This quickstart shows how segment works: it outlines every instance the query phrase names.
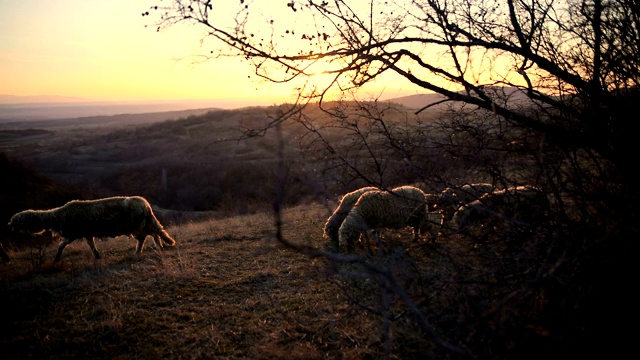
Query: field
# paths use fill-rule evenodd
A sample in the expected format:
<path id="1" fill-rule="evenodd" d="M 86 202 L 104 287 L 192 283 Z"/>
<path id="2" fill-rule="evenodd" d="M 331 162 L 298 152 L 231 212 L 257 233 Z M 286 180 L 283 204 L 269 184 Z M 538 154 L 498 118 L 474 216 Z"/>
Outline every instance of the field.
<path id="1" fill-rule="evenodd" d="M 5 312 L 1 329 L 0 351 L 5 359 L 82 357 L 102 359 L 127 358 L 293 358 L 303 359 L 340 358 L 350 359 L 383 358 L 390 352 L 392 358 L 411 358 L 428 354 L 431 346 L 415 325 L 413 317 L 397 300 L 390 297 L 391 337 L 386 344 L 381 318 L 375 309 L 381 299 L 373 280 L 357 279 L 358 286 L 345 293 L 343 288 L 348 279 L 338 275 L 325 258 L 305 256 L 281 245 L 275 240 L 272 214 L 263 213 L 218 220 L 214 219 L 167 228 L 178 242 L 175 247 L 159 253 L 149 239 L 143 254 L 133 255 L 134 241 L 124 237 L 99 241 L 97 245 L 103 256 L 101 260 L 94 260 L 86 243 L 78 241 L 68 246 L 59 265 L 53 265 L 54 245 L 12 253 L 12 263 L 0 265 L 1 282 L 0 295 Z M 310 205 L 285 210 L 283 233 L 287 239 L 325 251 L 327 240 L 322 238 L 322 226 L 328 210 L 318 205 Z M 421 273 L 409 271 L 418 262 L 433 261 L 440 250 L 429 244 L 412 244 L 408 232 L 398 232 L 387 248 L 397 269 L 409 270 L 399 279 L 419 285 Z"/>
<path id="2" fill-rule="evenodd" d="M 95 260 L 86 243 L 79 240 L 67 247 L 59 264 L 52 263 L 57 248 L 49 235 L 39 239 L 15 234 L 5 224 L 0 231 L 12 261 L 0 263 L 0 305 L 5 312 L 0 327 L 0 354 L 7 359 L 115 358 L 220 359 L 328 359 L 497 359 L 556 358 L 617 354 L 613 343 L 629 338 L 623 329 L 609 326 L 612 298 L 628 309 L 630 298 L 610 280 L 612 274 L 628 273 L 628 261 L 592 263 L 609 244 L 605 241 L 582 242 L 595 234 L 585 223 L 567 221 L 558 227 L 551 212 L 541 213 L 528 206 L 515 217 L 480 225 L 481 238 L 445 230 L 436 242 L 412 242 L 410 229 L 383 230 L 379 246 L 362 241 L 353 253 L 335 252 L 321 230 L 341 194 L 363 183 L 357 173 L 335 161 L 321 139 L 310 139 L 302 123 L 294 121 L 239 141 L 251 129 L 270 125 L 280 109 L 270 113 L 258 107 L 229 111 L 216 111 L 159 122 L 150 118 L 75 119 L 24 124 L 0 124 L 0 151 L 16 161 L 0 157 L 1 216 L 7 221 L 17 210 L 56 207 L 72 198 L 137 194 L 149 198 L 157 215 L 177 241 L 177 246 L 158 252 L 149 239 L 143 254 L 134 255 L 135 242 L 125 237 L 96 241 L 103 258 Z M 343 152 L 338 155 L 373 172 L 360 175 L 383 179 L 389 184 L 414 181 L 403 157 L 409 154 L 429 177 L 425 192 L 461 175 L 473 180 L 485 168 L 451 160 L 449 152 L 433 146 L 442 134 L 422 125 L 434 119 L 407 120 L 411 110 L 386 110 L 374 121 L 327 123 L 319 111 L 307 113 L 306 124 L 317 124 Z M 522 158 L 503 156 L 492 148 L 478 153 L 493 164 L 506 163 L 518 179 L 536 168 Z M 401 158 L 383 141 L 394 140 Z"/>
<path id="3" fill-rule="evenodd" d="M 66 248 L 61 263 L 53 264 L 56 247 L 49 237 L 39 245 L 11 248 L 12 262 L 0 264 L 0 296 L 3 309 L 10 309 L 1 328 L 0 352 L 6 359 L 83 357 L 92 358 L 382 358 L 406 358 L 429 353 L 431 346 L 398 299 L 386 299 L 393 302 L 393 336 L 382 326 L 380 285 L 360 270 L 357 264 L 333 262 L 321 256 L 304 254 L 281 244 L 277 241 L 273 215 L 268 199 L 248 200 L 253 206 L 252 214 L 234 216 L 239 210 L 231 206 L 210 211 L 179 211 L 156 208 L 156 213 L 177 241 L 177 246 L 158 252 L 149 238 L 141 256 L 134 255 L 135 242 L 125 237 L 96 241 L 103 258 L 95 261 L 85 241 L 76 241 Z M 181 121 L 153 124 L 161 115 L 131 117 L 127 116 L 4 124 L 2 144 L 4 150 L 59 181 L 74 189 L 88 182 L 102 181 L 108 170 L 126 166 L 140 166 L 139 174 L 155 166 L 146 157 L 161 151 L 164 164 L 171 166 L 178 152 L 186 152 L 209 145 L 207 151 L 198 150 L 187 157 L 214 162 L 250 163 L 257 160 L 273 162 L 273 136 L 240 143 L 228 140 L 239 136 L 237 129 L 242 124 L 258 125 L 264 122 L 260 108 L 233 112 L 213 112 L 209 118 L 184 117 Z M 316 201 L 286 208 L 283 214 L 283 235 L 288 241 L 312 247 L 324 255 L 329 241 L 322 236 L 322 226 L 336 204 L 335 199 L 323 205 Z M 417 266 L 414 259 L 406 254 L 404 247 L 429 250 L 430 244 L 411 244 L 409 229 L 396 233 L 395 241 L 388 244 L 393 268 Z M 157 150 L 168 141 L 175 141 L 176 135 L 182 144 L 174 151 Z M 408 273 L 401 280 L 416 283 L 421 273 Z M 146 126 L 147 136 L 136 130 L 136 126 Z M 238 189 L 245 196 L 252 192 Z M 215 142 L 215 138 L 227 138 L 222 142 Z M 420 302 L 423 294 L 415 294 Z"/>

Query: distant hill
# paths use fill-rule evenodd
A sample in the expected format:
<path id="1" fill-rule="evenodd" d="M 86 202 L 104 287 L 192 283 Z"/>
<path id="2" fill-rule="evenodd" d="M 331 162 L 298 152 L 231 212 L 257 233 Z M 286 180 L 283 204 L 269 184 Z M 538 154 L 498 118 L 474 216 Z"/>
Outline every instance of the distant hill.
<path id="1" fill-rule="evenodd" d="M 404 106 L 410 109 L 414 109 L 418 110 L 426 106 L 437 102 L 446 99 L 443 95 L 437 94 L 420 94 L 412 95 L 385 100 L 392 103 L 396 103 Z"/>
<path id="2" fill-rule="evenodd" d="M 90 101 L 81 98 L 50 95 L 42 96 L 24 96 L 4 95 L 0 94 L 0 123 L 4 123 L 16 121 L 35 121 L 86 118 L 92 118 L 97 121 L 99 117 L 123 115 L 173 112 L 204 109 L 208 110 L 221 109 L 236 109 L 253 106 L 261 107 L 265 105 L 251 104 L 246 104 L 241 101 L 215 100 L 181 100 L 134 102 L 102 102 Z M 446 99 L 443 95 L 432 93 L 425 93 L 400 97 L 384 100 L 386 102 L 399 104 L 409 109 L 419 110 L 428 105 L 436 103 Z M 493 94 L 501 98 L 509 97 L 510 101 L 526 99 L 526 95 L 519 89 L 507 87 L 486 87 L 485 90 L 489 95 Z M 175 114 L 167 114 L 170 118 Z M 197 115 L 204 113 L 200 111 Z"/>
<path id="3" fill-rule="evenodd" d="M 202 100 L 149 101 L 145 102 L 105 102 L 85 101 L 75 98 L 46 96 L 40 97 L 19 97 L 7 95 L 0 95 L 0 121 L 22 121 L 45 120 L 77 118 L 81 117 L 104 116 L 174 111 L 209 108 L 229 108 L 240 107 L 239 104 L 226 101 Z"/>
<path id="4" fill-rule="evenodd" d="M 389 102 L 400 104 L 410 109 L 420 110 L 424 107 L 446 99 L 446 97 L 440 94 L 432 93 L 427 94 L 418 94 L 385 100 Z M 530 101 L 527 95 L 520 89 L 513 87 L 485 87 L 484 90 L 486 94 L 496 99 L 508 100 L 511 104 L 530 104 Z"/>
<path id="5" fill-rule="evenodd" d="M 211 111 L 222 110 L 219 108 L 197 108 L 196 109 L 169 111 L 148 112 L 134 113 L 124 113 L 116 115 L 87 116 L 81 117 L 74 117 L 54 119 L 36 119 L 26 120 L 4 119 L 0 118 L 0 130 L 21 129 L 29 128 L 36 129 L 46 129 L 72 127 L 101 127 L 148 124 L 161 121 L 202 115 Z"/>
<path id="6" fill-rule="evenodd" d="M 55 103 L 59 103 L 86 102 L 87 100 L 82 98 L 66 96 L 50 95 L 26 96 L 18 96 L 14 95 L 0 94 L 0 104 L 32 104 Z"/>

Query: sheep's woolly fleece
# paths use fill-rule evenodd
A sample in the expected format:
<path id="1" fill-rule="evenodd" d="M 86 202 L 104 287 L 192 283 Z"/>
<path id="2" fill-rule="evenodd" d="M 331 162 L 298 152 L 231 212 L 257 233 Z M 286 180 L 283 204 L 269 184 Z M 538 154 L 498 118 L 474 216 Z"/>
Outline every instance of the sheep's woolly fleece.
<path id="1" fill-rule="evenodd" d="M 360 196 L 366 192 L 370 191 L 379 190 L 375 187 L 364 187 L 343 195 L 338 205 L 332 214 L 327 220 L 324 226 L 324 232 L 323 236 L 330 239 L 333 243 L 337 244 L 339 236 L 339 229 L 345 219 Z"/>
<path id="2" fill-rule="evenodd" d="M 39 234 L 49 230 L 62 238 L 55 260 L 59 261 L 63 250 L 70 243 L 79 238 L 86 238 L 88 243 L 94 254 L 95 258 L 101 258 L 95 246 L 94 237 L 116 237 L 121 235 L 134 236 L 137 241 L 136 253 L 142 252 L 145 240 L 148 235 L 152 236 L 157 246 L 162 249 L 162 242 L 170 246 L 175 245 L 175 240 L 168 234 L 155 216 L 149 203 L 141 196 L 118 196 L 94 200 L 73 200 L 60 207 L 47 210 L 25 210 L 13 215 L 9 223 L 13 230 Z"/>
<path id="3" fill-rule="evenodd" d="M 468 184 L 458 187 L 449 187 L 445 189 L 440 193 L 435 196 L 434 200 L 436 203 L 436 208 L 443 212 L 444 217 L 444 221 L 449 221 L 460 206 L 471 202 L 477 199 L 483 195 L 494 191 L 495 187 L 493 185 L 486 183 L 476 183 L 474 184 Z"/>
<path id="4" fill-rule="evenodd" d="M 518 186 L 487 193 L 481 196 L 476 200 L 460 206 L 454 215 L 452 220 L 453 224 L 459 231 L 462 230 L 470 224 L 478 222 L 489 217 L 518 217 L 523 216 L 530 219 L 534 219 L 548 207 L 548 200 L 545 194 L 538 189 L 532 186 Z"/>
<path id="5" fill-rule="evenodd" d="M 351 248 L 361 234 L 366 234 L 369 230 L 378 228 L 399 229 L 409 226 L 413 227 L 413 240 L 418 241 L 420 234 L 426 233 L 428 229 L 426 202 L 426 194 L 421 190 L 412 186 L 402 186 L 389 191 L 375 190 L 369 191 L 362 194 L 343 222 L 339 230 L 339 243 L 341 247 Z"/>

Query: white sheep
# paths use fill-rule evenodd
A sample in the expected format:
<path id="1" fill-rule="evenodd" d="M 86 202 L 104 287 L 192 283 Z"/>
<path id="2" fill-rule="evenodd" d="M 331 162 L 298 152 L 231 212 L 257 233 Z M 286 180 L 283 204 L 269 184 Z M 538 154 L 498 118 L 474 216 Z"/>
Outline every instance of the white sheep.
<path id="1" fill-rule="evenodd" d="M 369 191 L 378 190 L 378 188 L 369 186 L 371 187 L 364 187 L 353 191 L 343 195 L 338 206 L 327 220 L 324 226 L 324 231 L 323 236 L 330 239 L 333 244 L 337 245 L 339 241 L 339 229 L 343 221 L 347 216 L 361 195 Z"/>
<path id="2" fill-rule="evenodd" d="M 538 219 L 543 215 L 549 204 L 546 196 L 542 191 L 535 187 L 531 186 L 517 186 L 484 194 L 476 200 L 461 206 L 455 213 L 452 220 L 453 225 L 459 232 L 466 231 L 468 227 L 474 224 L 480 224 L 484 227 L 491 225 L 496 220 L 504 219 L 523 224 L 525 219 L 528 221 Z"/>
<path id="3" fill-rule="evenodd" d="M 14 231 L 28 232 L 35 235 L 41 234 L 48 230 L 62 238 L 54 261 L 58 263 L 65 247 L 76 239 L 85 238 L 96 259 L 101 257 L 96 247 L 94 237 L 116 237 L 122 235 L 134 236 L 137 241 L 136 253 L 141 253 L 147 236 L 152 235 L 158 248 L 163 249 L 162 242 L 170 246 L 175 245 L 175 241 L 164 229 L 155 216 L 149 203 L 141 196 L 117 196 L 95 200 L 73 200 L 60 207 L 48 210 L 27 210 L 19 212 L 11 217 L 9 224 Z"/>
<path id="4" fill-rule="evenodd" d="M 413 186 L 401 186 L 388 191 L 374 190 L 363 193 L 342 223 L 339 229 L 339 247 L 351 250 L 355 242 L 359 239 L 360 235 L 368 236 L 369 230 L 380 228 L 399 229 L 409 226 L 413 228 L 413 241 L 418 241 L 420 236 L 426 234 L 430 228 L 427 217 L 427 209 L 425 199 L 425 192 Z"/>

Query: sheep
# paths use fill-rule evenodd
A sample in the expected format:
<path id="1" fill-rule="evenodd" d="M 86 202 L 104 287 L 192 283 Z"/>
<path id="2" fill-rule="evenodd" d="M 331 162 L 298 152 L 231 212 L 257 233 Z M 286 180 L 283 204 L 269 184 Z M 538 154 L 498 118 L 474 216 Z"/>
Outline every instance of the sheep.
<path id="1" fill-rule="evenodd" d="M 329 238 L 334 245 L 338 245 L 339 239 L 338 233 L 343 221 L 347 216 L 356 202 L 362 194 L 369 191 L 378 190 L 378 188 L 369 186 L 358 189 L 343 195 L 338 206 L 327 220 L 324 226 L 324 231 L 323 235 L 325 238 Z"/>
<path id="2" fill-rule="evenodd" d="M 361 234 L 366 236 L 369 230 L 379 228 L 400 229 L 411 225 L 413 232 L 413 242 L 418 241 L 420 236 L 425 234 L 429 230 L 425 198 L 426 194 L 421 190 L 412 186 L 400 186 L 389 191 L 374 190 L 363 193 L 344 220 L 339 229 L 339 247 L 351 250 Z"/>
<path id="3" fill-rule="evenodd" d="M 513 187 L 484 194 L 477 199 L 467 204 L 460 206 L 453 216 L 452 222 L 454 227 L 459 232 L 466 232 L 471 225 L 483 222 L 482 226 L 486 228 L 490 227 L 496 220 L 507 219 L 521 225 L 526 225 L 541 218 L 549 205 L 546 195 L 538 189 L 532 186 L 521 186 Z"/>
<path id="4" fill-rule="evenodd" d="M 436 234 L 442 230 L 445 224 L 449 223 L 452 219 L 454 214 L 459 207 L 475 200 L 486 193 L 491 192 L 495 189 L 493 185 L 486 183 L 475 183 L 471 184 L 466 184 L 460 187 L 449 187 L 443 190 L 439 193 L 431 194 L 427 194 L 427 203 L 429 214 L 440 213 L 439 218 L 435 221 L 438 226 L 438 230 Z"/>
<path id="5" fill-rule="evenodd" d="M 447 222 L 451 220 L 454 214 L 460 206 L 471 202 L 477 199 L 487 193 L 493 192 L 496 188 L 492 185 L 487 183 L 476 183 L 472 184 L 466 184 L 460 187 L 449 187 L 443 190 L 437 197 L 435 201 L 435 208 L 442 212 L 443 216 L 443 222 Z"/>
<path id="6" fill-rule="evenodd" d="M 152 235 L 158 248 L 163 249 L 162 241 L 169 246 L 174 246 L 176 242 L 164 229 L 153 213 L 151 206 L 145 198 L 138 196 L 116 196 L 94 200 L 72 200 L 60 207 L 47 210 L 25 210 L 17 213 L 11 217 L 8 225 L 15 231 L 20 231 L 38 235 L 50 230 L 61 238 L 57 251 L 54 262 L 59 262 L 65 247 L 75 240 L 81 238 L 85 238 L 94 255 L 95 259 L 100 259 L 100 254 L 96 248 L 94 237 L 114 237 L 122 235 L 134 236 L 137 241 L 136 254 L 141 253 L 147 236 Z"/>

